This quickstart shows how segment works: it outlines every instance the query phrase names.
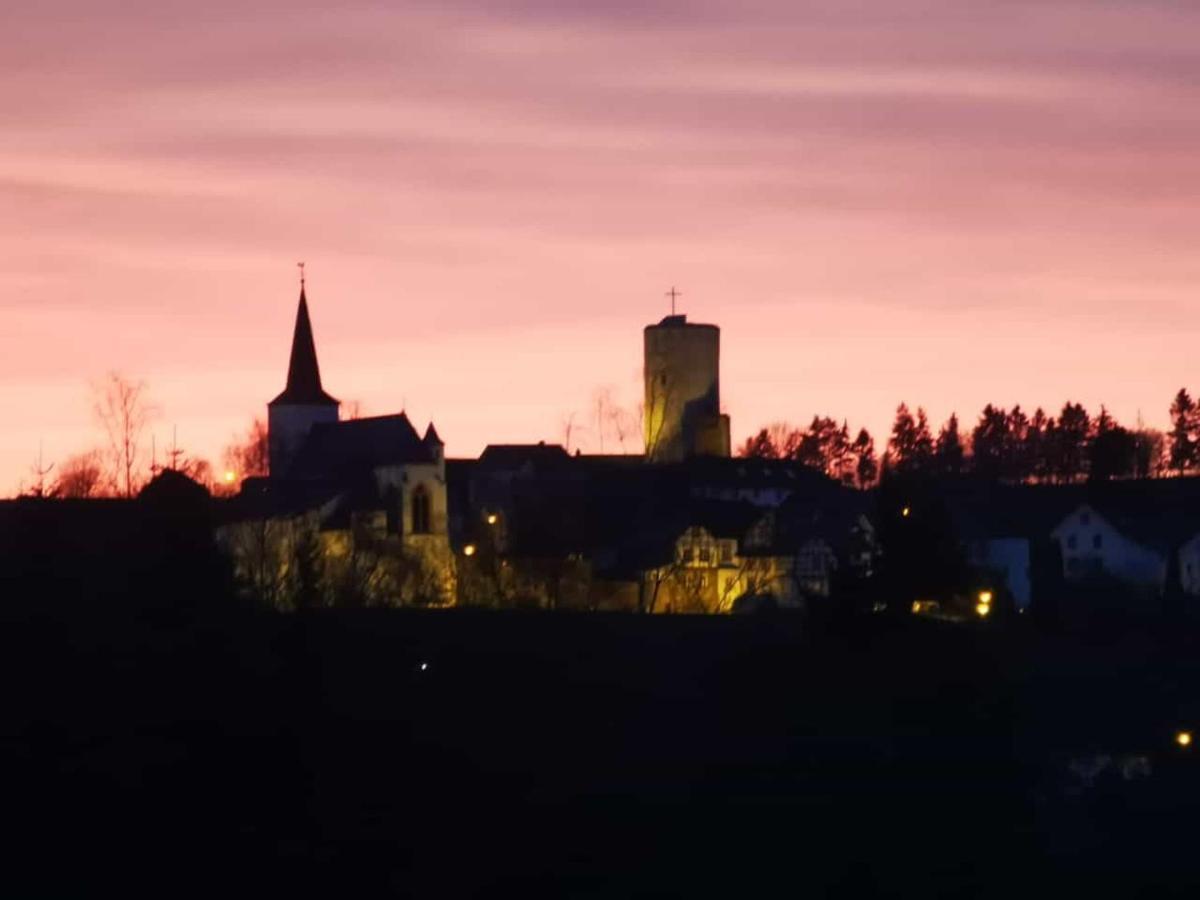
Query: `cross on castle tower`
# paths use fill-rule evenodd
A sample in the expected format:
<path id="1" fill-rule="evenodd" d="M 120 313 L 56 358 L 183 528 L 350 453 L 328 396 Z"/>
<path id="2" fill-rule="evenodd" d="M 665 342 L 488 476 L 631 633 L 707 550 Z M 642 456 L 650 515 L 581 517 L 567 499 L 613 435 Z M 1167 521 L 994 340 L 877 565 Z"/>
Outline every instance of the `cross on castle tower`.
<path id="1" fill-rule="evenodd" d="M 679 292 L 673 285 L 670 290 L 665 295 L 671 298 L 671 314 L 673 317 L 676 313 L 676 303 L 677 297 L 681 296 L 683 292 Z"/>

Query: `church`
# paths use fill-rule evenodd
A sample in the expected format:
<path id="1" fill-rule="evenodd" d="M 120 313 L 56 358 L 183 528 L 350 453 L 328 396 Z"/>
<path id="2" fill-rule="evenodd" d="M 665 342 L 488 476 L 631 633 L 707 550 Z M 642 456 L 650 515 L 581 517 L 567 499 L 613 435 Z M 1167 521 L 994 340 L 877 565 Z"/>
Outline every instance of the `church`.
<path id="1" fill-rule="evenodd" d="M 323 388 L 305 285 L 302 279 L 284 390 L 268 403 L 269 475 L 245 480 L 220 535 L 233 557 L 241 580 L 277 607 L 372 605 L 395 602 L 447 605 L 455 600 L 455 568 L 449 542 L 444 445 L 431 421 L 421 436 L 405 413 L 345 420 L 339 419 L 339 402 Z"/>

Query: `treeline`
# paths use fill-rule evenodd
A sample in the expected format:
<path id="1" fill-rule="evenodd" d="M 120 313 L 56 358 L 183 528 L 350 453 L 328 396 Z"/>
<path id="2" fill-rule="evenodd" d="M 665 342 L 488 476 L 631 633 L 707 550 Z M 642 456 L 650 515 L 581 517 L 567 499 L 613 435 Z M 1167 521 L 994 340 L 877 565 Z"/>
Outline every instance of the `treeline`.
<path id="1" fill-rule="evenodd" d="M 268 466 L 267 425 L 255 417 L 246 433 L 237 435 L 223 452 L 223 467 L 219 473 L 209 461 L 190 454 L 177 445 L 173 428 L 170 442 L 157 443 L 151 429 L 160 416 L 159 408 L 151 401 L 146 383 L 112 371 L 92 385 L 93 417 L 101 438 L 96 447 L 70 455 L 56 462 L 43 460 L 41 451 L 30 469 L 30 477 L 19 485 L 17 495 L 63 499 L 135 496 L 155 476 L 165 470 L 179 471 L 215 494 L 232 493 L 242 478 L 266 474 Z M 348 404 L 352 419 L 357 415 L 358 403 Z"/>
<path id="2" fill-rule="evenodd" d="M 953 413 L 935 434 L 922 407 L 913 413 L 905 403 L 899 405 L 886 448 L 877 456 L 873 437 L 863 428 L 853 434 L 847 422 L 817 415 L 806 430 L 782 422 L 763 428 L 740 447 L 739 456 L 792 459 L 811 466 L 844 483 L 864 488 L 891 474 L 935 476 L 974 475 L 1013 482 L 1056 483 L 1183 474 L 1200 469 L 1200 405 L 1182 388 L 1170 406 L 1171 430 L 1166 434 L 1139 426 L 1131 429 L 1117 422 L 1103 405 L 1094 416 L 1080 403 L 1066 402 L 1055 417 L 1038 408 L 1030 415 L 1018 405 L 1008 409 L 988 403 L 970 431 L 965 433 Z"/>

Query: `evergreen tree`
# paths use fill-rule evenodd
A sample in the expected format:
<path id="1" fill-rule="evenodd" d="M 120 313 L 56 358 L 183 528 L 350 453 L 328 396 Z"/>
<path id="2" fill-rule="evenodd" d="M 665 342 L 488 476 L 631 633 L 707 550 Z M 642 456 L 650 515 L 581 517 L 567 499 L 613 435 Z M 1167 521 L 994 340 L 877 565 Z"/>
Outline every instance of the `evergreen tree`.
<path id="1" fill-rule="evenodd" d="M 1046 452 L 1047 436 L 1053 425 L 1053 420 L 1048 418 L 1042 408 L 1038 407 L 1029 421 L 1025 437 L 1023 454 L 1028 466 L 1028 477 L 1032 480 L 1045 480 L 1049 475 L 1046 461 Z"/>
<path id="2" fill-rule="evenodd" d="M 972 433 L 973 464 L 976 472 L 988 478 L 1000 478 L 1004 473 L 1007 447 L 1009 443 L 1008 432 L 1009 419 L 1005 410 L 989 403 L 984 408 Z"/>
<path id="3" fill-rule="evenodd" d="M 1053 458 L 1055 472 L 1062 481 L 1073 481 L 1087 474 L 1088 445 L 1092 429 L 1089 415 L 1081 404 L 1066 402 L 1059 416 Z"/>
<path id="4" fill-rule="evenodd" d="M 860 430 L 853 443 L 852 447 L 855 463 L 855 475 L 858 486 L 863 489 L 873 486 L 879 474 L 873 439 L 865 428 Z"/>
<path id="5" fill-rule="evenodd" d="M 1007 425 L 1003 448 L 1003 470 L 1006 477 L 1014 481 L 1026 481 L 1032 476 L 1033 462 L 1026 455 L 1029 427 L 1029 419 L 1017 403 L 1007 415 Z"/>
<path id="6" fill-rule="evenodd" d="M 1197 443 L 1196 439 L 1200 416 L 1196 404 L 1185 389 L 1181 388 L 1176 395 L 1170 409 L 1172 427 L 1169 436 L 1169 466 L 1181 475 L 1186 470 L 1196 467 L 1197 461 Z"/>
<path id="7" fill-rule="evenodd" d="M 964 459 L 964 451 L 959 430 L 959 424 L 956 414 L 952 413 L 950 417 L 940 431 L 937 440 L 935 449 L 936 467 L 939 473 L 949 475 L 960 475 L 963 469 Z"/>
<path id="8" fill-rule="evenodd" d="M 1138 442 L 1134 433 L 1116 424 L 1109 419 L 1102 430 L 1098 429 L 1091 442 L 1089 450 L 1090 464 L 1089 477 L 1094 480 L 1130 477 L 1134 474 L 1137 467 Z"/>

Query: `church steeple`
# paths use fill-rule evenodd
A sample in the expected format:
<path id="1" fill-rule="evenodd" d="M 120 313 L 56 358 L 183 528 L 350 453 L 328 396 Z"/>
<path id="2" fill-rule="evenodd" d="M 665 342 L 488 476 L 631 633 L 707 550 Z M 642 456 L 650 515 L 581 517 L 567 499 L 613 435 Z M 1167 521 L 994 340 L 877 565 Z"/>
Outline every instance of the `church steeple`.
<path id="1" fill-rule="evenodd" d="M 301 289 L 293 336 L 286 388 L 268 404 L 268 426 L 269 464 L 272 477 L 286 476 L 287 469 L 315 425 L 337 423 L 339 408 L 338 401 L 325 392 L 322 387 L 305 290 L 303 268 L 301 264 Z"/>
<path id="2" fill-rule="evenodd" d="M 295 324 L 285 390 L 268 405 L 338 405 L 338 401 L 323 390 L 320 375 L 303 278 Z"/>

